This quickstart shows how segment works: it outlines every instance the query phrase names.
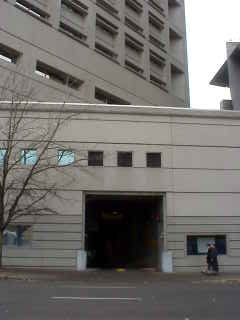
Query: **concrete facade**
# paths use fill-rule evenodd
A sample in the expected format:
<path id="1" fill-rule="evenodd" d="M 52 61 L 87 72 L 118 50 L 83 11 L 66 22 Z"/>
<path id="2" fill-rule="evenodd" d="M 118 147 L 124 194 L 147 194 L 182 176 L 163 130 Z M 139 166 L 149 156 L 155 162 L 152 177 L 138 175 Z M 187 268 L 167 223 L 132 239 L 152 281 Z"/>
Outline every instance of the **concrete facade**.
<path id="1" fill-rule="evenodd" d="M 68 100 L 95 103 L 107 103 L 140 105 L 189 106 L 189 97 L 187 67 L 184 0 L 153 0 L 149 1 L 141 0 L 128 0 L 124 1 L 110 0 L 20 0 L 0 0 L 0 55 L 14 56 L 12 64 L 0 59 L 1 74 L 11 71 L 25 74 L 34 84 L 38 89 L 35 98 L 39 100 L 58 101 Z"/>
<path id="2" fill-rule="evenodd" d="M 226 241 L 226 254 L 220 256 L 220 269 L 226 271 L 237 271 L 240 264 L 240 215 L 238 211 L 239 194 L 239 135 L 240 117 L 235 112 L 200 111 L 185 109 L 189 105 L 184 8 L 184 0 L 128 0 L 124 1 L 110 0 L 6 0 L 0 0 L 0 87 L 9 73 L 17 74 L 19 79 L 32 84 L 35 89 L 34 101 L 71 101 L 66 107 L 77 114 L 58 135 L 59 140 L 69 145 L 72 150 L 83 150 L 81 154 L 87 159 L 79 165 L 67 168 L 77 177 L 74 184 L 61 191 L 68 201 L 53 204 L 62 213 L 56 216 L 49 215 L 21 220 L 15 224 L 30 226 L 31 238 L 26 246 L 5 246 L 3 263 L 7 266 L 76 269 L 78 250 L 86 250 L 86 200 L 89 195 L 150 197 L 154 196 L 162 199 L 161 225 L 157 232 L 161 252 L 173 252 L 173 271 L 198 271 L 205 266 L 205 258 L 201 255 L 188 255 L 188 236 L 224 236 Z M 103 167 L 88 166 L 88 150 L 98 150 L 104 152 Z M 119 167 L 117 163 L 117 153 L 123 151 L 133 152 L 132 167 Z M 146 153 L 161 153 L 161 167 L 151 168 L 146 165 Z M 42 104 L 33 115 L 45 123 L 49 115 Z M 50 104 L 49 109 L 57 108 L 58 104 Z M 0 119 L 6 114 L 1 110 Z M 131 104 L 139 107 L 121 105 Z"/>
<path id="3" fill-rule="evenodd" d="M 230 89 L 231 97 L 232 100 L 223 100 L 221 103 L 221 109 L 232 110 L 240 110 L 240 94 L 239 90 L 240 72 L 240 42 L 228 42 L 226 46 L 227 50 L 227 59 L 218 71 L 210 83 L 215 86 L 226 87 Z"/>
<path id="4" fill-rule="evenodd" d="M 159 237 L 163 238 L 162 251 L 171 251 L 173 255 L 173 270 L 177 272 L 190 271 L 200 271 L 205 265 L 205 255 L 187 255 L 187 236 L 203 236 L 224 235 L 226 239 L 226 254 L 219 257 L 221 271 L 238 271 L 240 264 L 240 216 L 238 207 L 240 196 L 240 172 L 239 161 L 240 157 L 239 144 L 240 117 L 233 111 L 203 111 L 165 108 L 133 107 L 120 107 L 116 110 L 114 106 L 97 107 L 91 106 L 73 106 L 78 109 L 78 115 L 60 134 L 59 139 L 69 143 L 74 150 L 82 147 L 86 150 L 102 150 L 105 154 L 103 167 L 88 167 L 86 162 L 77 167 L 71 168 L 77 178 L 75 184 L 63 191 L 70 200 L 61 206 L 61 216 L 45 216 L 35 219 L 32 229 L 32 241 L 29 247 L 4 247 L 4 265 L 52 268 L 76 268 L 77 250 L 85 249 L 85 199 L 88 194 L 117 195 L 154 195 L 163 197 L 163 229 Z M 123 168 L 117 166 L 116 157 L 117 151 L 133 151 L 133 167 Z M 161 152 L 162 158 L 161 168 L 146 168 L 146 152 Z M 26 224 L 32 221 L 21 221 Z"/>

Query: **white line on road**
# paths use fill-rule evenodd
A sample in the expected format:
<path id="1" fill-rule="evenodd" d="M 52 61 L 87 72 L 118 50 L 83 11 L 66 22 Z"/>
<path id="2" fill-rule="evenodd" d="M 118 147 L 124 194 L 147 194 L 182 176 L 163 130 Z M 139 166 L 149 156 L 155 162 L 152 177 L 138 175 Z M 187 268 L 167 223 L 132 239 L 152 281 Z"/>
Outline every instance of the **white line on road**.
<path id="1" fill-rule="evenodd" d="M 51 297 L 51 299 L 58 300 L 81 300 L 88 301 L 95 300 L 97 301 L 110 300 L 129 301 L 142 301 L 142 298 L 138 297 L 133 298 L 117 297 L 61 297 L 53 296 L 55 297 Z"/>
<path id="2" fill-rule="evenodd" d="M 130 286 L 85 286 L 69 285 L 63 285 L 65 286 L 61 286 L 61 288 L 66 288 L 70 287 L 70 288 L 87 289 L 135 289 L 138 287 Z"/>

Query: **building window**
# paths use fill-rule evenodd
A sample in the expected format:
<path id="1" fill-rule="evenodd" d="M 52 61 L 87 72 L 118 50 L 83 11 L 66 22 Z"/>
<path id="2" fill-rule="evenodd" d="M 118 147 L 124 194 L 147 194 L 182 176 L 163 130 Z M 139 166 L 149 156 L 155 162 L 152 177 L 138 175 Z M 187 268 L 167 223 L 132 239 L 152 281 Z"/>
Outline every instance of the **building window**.
<path id="1" fill-rule="evenodd" d="M 164 10 L 160 3 L 156 0 L 150 0 L 148 1 L 150 5 L 154 8 L 161 14 L 164 16 L 165 16 L 164 14 Z"/>
<path id="2" fill-rule="evenodd" d="M 12 226 L 8 226 L 6 230 L 3 233 L 3 245 L 6 246 L 22 246 L 29 245 L 31 244 L 32 236 L 32 227 L 28 225 L 16 225 Z"/>
<path id="3" fill-rule="evenodd" d="M 0 166 L 3 166 L 5 154 L 6 154 L 6 149 L 0 149 Z"/>
<path id="4" fill-rule="evenodd" d="M 174 7 L 181 7 L 181 3 L 180 0 L 169 0 L 168 3 L 169 8 Z"/>
<path id="5" fill-rule="evenodd" d="M 75 160 L 75 156 L 74 151 L 70 150 L 58 150 L 58 163 L 60 166 L 64 166 L 72 164 Z"/>
<path id="6" fill-rule="evenodd" d="M 188 236 L 187 237 L 187 255 L 206 255 L 208 250 L 208 243 L 215 243 L 217 251 L 219 255 L 226 255 L 227 253 L 227 246 L 226 235 L 208 235 L 200 236 L 190 235 Z"/>
<path id="7" fill-rule="evenodd" d="M 21 155 L 21 164 L 24 165 L 34 165 L 36 163 L 37 159 L 37 152 L 36 150 L 28 149 L 24 149 L 26 150 L 22 150 Z"/>
<path id="8" fill-rule="evenodd" d="M 118 152 L 117 155 L 117 159 L 118 167 L 132 167 L 132 152 Z"/>
<path id="9" fill-rule="evenodd" d="M 101 151 L 89 151 L 88 154 L 88 166 L 103 166 L 103 152 Z"/>
<path id="10" fill-rule="evenodd" d="M 164 29 L 164 22 L 161 20 L 155 15 L 151 12 L 149 12 L 149 21 L 150 27 L 154 27 L 156 29 L 160 31 Z"/>
<path id="11" fill-rule="evenodd" d="M 77 90 L 82 85 L 83 81 L 80 80 L 57 69 L 42 62 L 38 61 L 37 62 L 35 73 L 40 76 L 47 79 L 50 79 L 61 84 L 66 85 L 71 88 Z"/>
<path id="12" fill-rule="evenodd" d="M 112 4 L 105 0 L 96 0 L 96 4 L 112 15 L 116 17 L 118 17 L 118 11 Z"/>
<path id="13" fill-rule="evenodd" d="M 85 17 L 88 13 L 88 7 L 84 4 L 81 2 L 77 0 L 62 0 L 62 7 L 64 7 L 80 15 L 81 16 Z"/>
<path id="14" fill-rule="evenodd" d="M 98 88 L 95 88 L 95 99 L 99 100 L 100 101 L 105 104 L 109 104 L 124 105 L 129 105 L 130 103 L 122 99 L 107 92 Z"/>
<path id="15" fill-rule="evenodd" d="M 161 166 L 161 153 L 147 153 L 146 156 L 147 163 L 147 167 L 156 168 L 160 168 Z"/>
<path id="16" fill-rule="evenodd" d="M 98 42 L 97 40 L 95 44 L 95 49 L 99 52 L 108 57 L 112 59 L 116 60 L 118 56 L 115 52 L 110 46 L 110 48 L 102 43 Z"/>
<path id="17" fill-rule="evenodd" d="M 0 44 L 0 59 L 5 61 L 9 63 L 16 64 L 18 59 L 20 56 L 21 55 L 20 52 L 17 51 L 2 44 Z"/>
<path id="18" fill-rule="evenodd" d="M 59 30 L 64 33 L 73 38 L 76 40 L 84 41 L 84 43 L 87 39 L 87 36 L 81 32 L 62 22 L 60 22 L 60 25 Z"/>
<path id="19" fill-rule="evenodd" d="M 125 5 L 130 8 L 134 11 L 138 13 L 138 14 L 142 13 L 143 9 L 143 7 L 141 3 L 136 0 L 125 0 Z"/>
<path id="20" fill-rule="evenodd" d="M 29 1 L 23 0 L 17 0 L 16 3 L 16 7 L 35 17 L 38 18 L 46 20 L 48 19 L 50 15 L 44 11 L 39 8 L 38 8 L 30 3 Z"/>

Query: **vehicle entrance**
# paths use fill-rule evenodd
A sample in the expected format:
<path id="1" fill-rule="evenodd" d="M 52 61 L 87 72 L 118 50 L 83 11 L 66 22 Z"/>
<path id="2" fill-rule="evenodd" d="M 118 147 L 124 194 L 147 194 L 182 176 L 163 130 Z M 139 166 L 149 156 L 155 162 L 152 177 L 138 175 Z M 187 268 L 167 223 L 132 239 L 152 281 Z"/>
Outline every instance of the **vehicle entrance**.
<path id="1" fill-rule="evenodd" d="M 136 268 L 157 267 L 158 263 L 158 258 L 161 252 L 161 244 L 160 235 L 163 229 L 162 197 L 138 196 L 118 196 L 88 195 L 86 198 L 86 226 L 85 228 L 86 240 L 85 244 L 87 253 L 87 268 Z"/>

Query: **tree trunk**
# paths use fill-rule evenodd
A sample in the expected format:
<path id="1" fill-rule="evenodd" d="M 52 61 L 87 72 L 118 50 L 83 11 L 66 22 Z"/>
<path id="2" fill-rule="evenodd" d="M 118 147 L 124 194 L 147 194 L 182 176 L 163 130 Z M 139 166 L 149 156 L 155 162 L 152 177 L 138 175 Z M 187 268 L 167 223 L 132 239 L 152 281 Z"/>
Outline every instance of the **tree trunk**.
<path id="1" fill-rule="evenodd" d="M 3 233 L 4 232 L 0 231 L 0 269 L 2 266 L 2 253 L 3 249 L 2 251 L 3 247 Z"/>

